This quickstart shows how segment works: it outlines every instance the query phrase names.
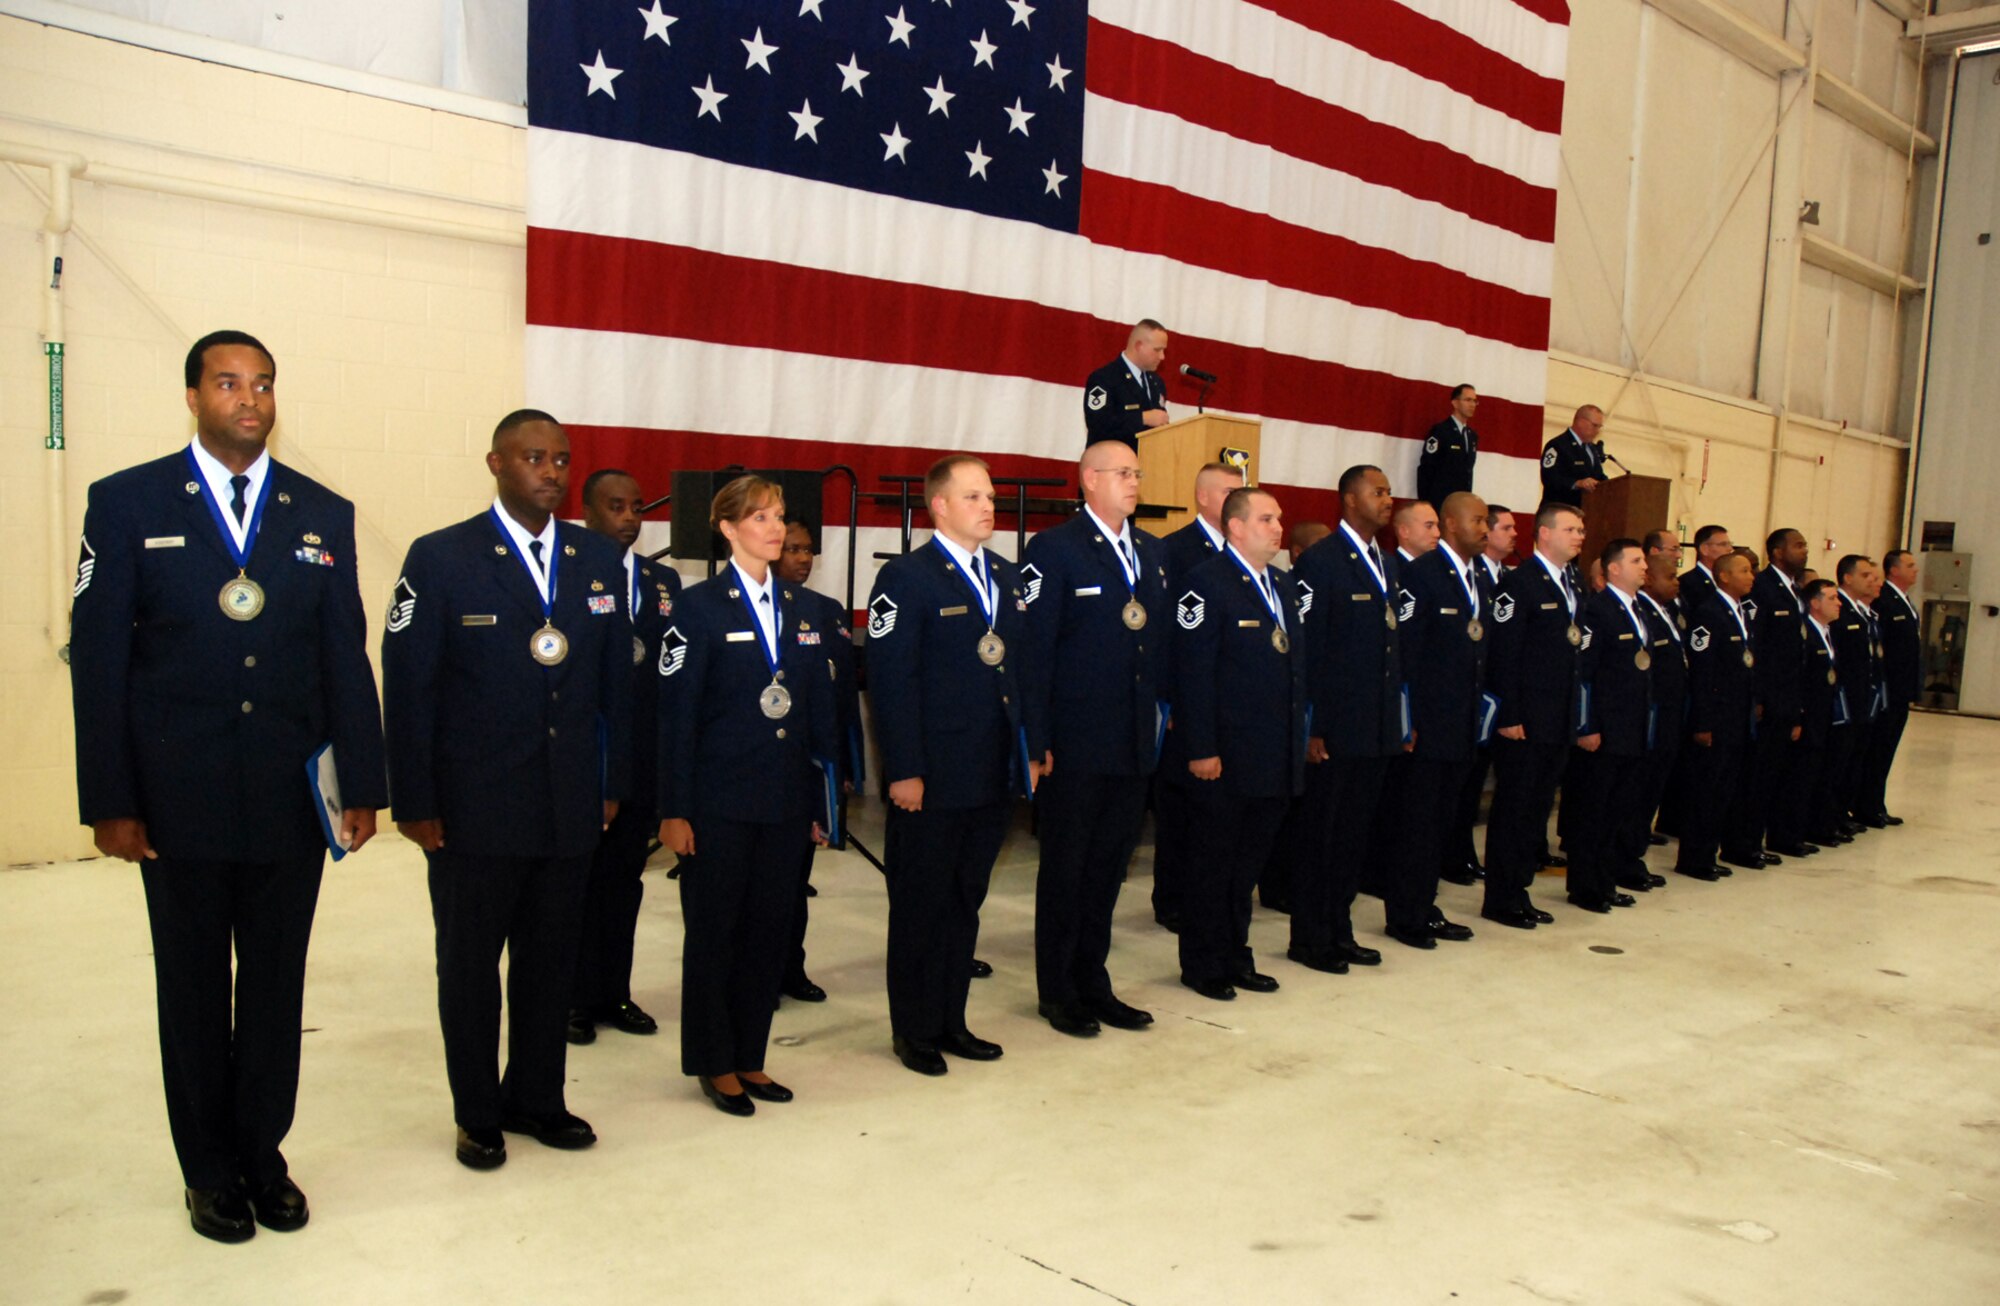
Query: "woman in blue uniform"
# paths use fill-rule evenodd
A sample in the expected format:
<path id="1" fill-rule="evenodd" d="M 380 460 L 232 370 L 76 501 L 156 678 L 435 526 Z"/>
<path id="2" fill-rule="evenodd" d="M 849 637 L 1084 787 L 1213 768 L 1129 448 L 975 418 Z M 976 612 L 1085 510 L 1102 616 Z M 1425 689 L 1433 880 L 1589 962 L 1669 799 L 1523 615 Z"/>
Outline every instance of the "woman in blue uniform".
<path id="1" fill-rule="evenodd" d="M 773 567 L 782 550 L 786 526 L 781 489 L 768 479 L 744 475 L 724 486 L 710 506 L 710 525 L 729 543 L 731 562 L 713 578 L 684 591 L 660 646 L 660 838 L 681 859 L 679 883 L 685 930 L 681 1017 L 683 1073 L 697 1077 L 705 1095 L 727 1114 L 751 1116 L 756 1100 L 785 1103 L 794 1095 L 764 1072 L 765 1052 L 795 911 L 798 840 L 806 830 L 823 840 L 816 818 L 827 781 L 814 756 L 833 754 L 833 697 L 823 649 L 810 639 L 801 593 L 778 578 Z"/>

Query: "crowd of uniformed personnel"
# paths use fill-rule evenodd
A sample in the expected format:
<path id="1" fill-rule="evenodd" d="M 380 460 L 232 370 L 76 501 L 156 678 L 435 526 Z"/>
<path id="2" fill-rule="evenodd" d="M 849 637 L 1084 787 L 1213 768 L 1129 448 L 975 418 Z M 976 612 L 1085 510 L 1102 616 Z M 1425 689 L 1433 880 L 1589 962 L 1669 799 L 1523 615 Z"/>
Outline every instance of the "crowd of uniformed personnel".
<path id="1" fill-rule="evenodd" d="M 1386 937 L 1416 950 L 1474 937 L 1438 910 L 1438 881 L 1485 885 L 1482 919 L 1520 930 L 1554 922 L 1529 892 L 1544 868 L 1567 866 L 1567 902 L 1605 914 L 1663 886 L 1644 853 L 1678 833 L 1678 873 L 1709 881 L 1888 825 L 1882 790 L 1918 683 L 1911 555 L 1841 558 L 1836 582 L 1809 578 L 1799 532 L 1773 532 L 1762 574 L 1718 525 L 1696 533 L 1694 568 L 1677 577 L 1678 539 L 1612 540 L 1584 579 L 1582 510 L 1550 498 L 1516 553 L 1514 515 L 1460 487 L 1398 506 L 1386 472 L 1359 464 L 1339 477 L 1340 520 L 1295 527 L 1289 568 L 1281 503 L 1224 462 L 1198 472 L 1191 523 L 1160 539 L 1139 528 L 1138 430 L 1163 422 L 1164 329 L 1142 322 L 1130 352 L 1091 378 L 1085 422 L 1112 409 L 1124 422 L 1083 450 L 1076 515 L 1035 535 L 1017 564 L 992 552 L 996 501 L 986 464 L 968 453 L 938 459 L 923 485 L 933 538 L 879 569 L 859 643 L 843 606 L 807 588 L 815 542 L 770 480 L 744 475 L 718 491 L 707 514 L 729 557 L 697 585 L 636 552 L 642 487 L 622 470 L 598 468 L 582 483 L 583 526 L 556 519 L 571 477 L 569 439 L 551 414 L 524 408 L 499 421 L 488 456 L 494 505 L 413 543 L 393 590 L 382 640 L 381 707 L 365 649 L 351 504 L 269 457 L 277 364 L 254 337 L 218 331 L 189 350 L 185 387 L 198 432 L 188 447 L 93 485 L 75 589 L 72 648 L 81 814 L 104 853 L 141 864 L 153 932 L 167 1108 L 194 1229 L 222 1242 L 304 1225 L 308 1207 L 279 1150 L 295 1103 L 306 948 L 324 859 L 361 849 L 382 806 L 425 854 L 435 926 L 439 1011 L 461 1163 L 482 1170 L 504 1163 L 508 1131 L 563 1149 L 597 1141 L 564 1099 L 566 1045 L 659 1028 L 630 993 L 634 929 L 653 840 L 675 855 L 682 916 L 681 1069 L 728 1115 L 793 1098 L 764 1068 L 778 999 L 824 1000 L 803 966 L 813 848 L 839 837 L 844 795 L 863 788 L 862 675 L 886 808 L 887 970 L 891 1047 L 904 1066 L 928 1076 L 1003 1054 L 967 1024 L 981 905 L 1022 798 L 1036 815 L 1035 978 L 1040 1017 L 1075 1038 L 1153 1022 L 1118 996 L 1109 967 L 1116 899 L 1154 811 L 1153 917 L 1178 936 L 1180 982 L 1213 1001 L 1279 989 L 1249 947 L 1253 894 L 1290 915 L 1287 959 L 1314 973 L 1381 964 L 1354 930 L 1358 895 L 1381 898 Z M 1495 784 L 1482 861 L 1473 834 L 1489 768 Z M 1559 786 L 1564 853 L 1546 839 Z M 1463 421 L 1438 448 L 1477 448 Z"/>

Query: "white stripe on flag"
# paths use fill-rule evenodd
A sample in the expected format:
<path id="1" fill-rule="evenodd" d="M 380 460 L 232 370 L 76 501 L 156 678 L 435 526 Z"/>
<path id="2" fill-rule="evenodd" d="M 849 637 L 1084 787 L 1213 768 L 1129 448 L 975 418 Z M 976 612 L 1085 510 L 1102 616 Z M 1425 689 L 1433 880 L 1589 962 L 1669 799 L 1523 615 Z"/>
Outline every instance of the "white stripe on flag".
<path id="1" fill-rule="evenodd" d="M 1485 0 L 1396 0 L 1401 6 L 1452 29 L 1498 55 L 1542 77 L 1559 81 L 1565 78 L 1569 25 L 1551 22 L 1515 4 Z"/>

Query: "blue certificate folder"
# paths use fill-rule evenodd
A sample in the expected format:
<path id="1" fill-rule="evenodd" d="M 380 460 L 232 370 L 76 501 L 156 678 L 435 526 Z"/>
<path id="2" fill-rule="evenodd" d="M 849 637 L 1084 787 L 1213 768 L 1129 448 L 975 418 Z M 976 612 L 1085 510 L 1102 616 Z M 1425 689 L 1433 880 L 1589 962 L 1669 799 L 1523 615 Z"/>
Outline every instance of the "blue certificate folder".
<path id="1" fill-rule="evenodd" d="M 819 812 L 819 824 L 828 841 L 827 847 L 836 850 L 844 849 L 846 845 L 844 829 L 841 819 L 842 811 L 840 780 L 837 766 L 832 760 L 815 757 L 814 762 L 822 780 L 822 800 Z"/>
<path id="2" fill-rule="evenodd" d="M 322 832 L 332 858 L 337 861 L 346 855 L 349 846 L 341 842 L 341 818 L 343 812 L 332 743 L 328 742 L 314 752 L 306 761 L 306 775 Z"/>

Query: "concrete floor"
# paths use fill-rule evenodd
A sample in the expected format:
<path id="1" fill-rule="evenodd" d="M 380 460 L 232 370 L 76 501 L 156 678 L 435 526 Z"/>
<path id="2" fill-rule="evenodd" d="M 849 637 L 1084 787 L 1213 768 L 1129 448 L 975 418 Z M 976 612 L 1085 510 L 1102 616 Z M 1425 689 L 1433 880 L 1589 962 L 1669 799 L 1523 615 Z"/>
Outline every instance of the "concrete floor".
<path id="1" fill-rule="evenodd" d="M 555 1153 L 515 1137 L 504 1169 L 479 1175 L 456 1165 L 434 1005 L 429 914 L 418 852 L 393 836 L 328 873 L 314 940 L 299 1118 L 286 1151 L 315 1211 L 309 1229 L 223 1248 L 187 1229 L 159 1093 L 147 935 L 136 875 L 115 863 L 62 864 L 0 873 L 0 1091 L 12 1106 L 0 1126 L 0 1302 L 653 1302 L 699 1295 L 776 1302 L 1189 1302 L 1991 1303 L 2000 1300 L 2000 866 L 2000 724 L 1922 716 L 1913 721 L 1890 799 L 1909 824 L 1812 859 L 1710 885 L 1683 879 L 1608 919 L 1564 908 L 1555 876 L 1538 893 L 1559 921 L 1531 934 L 1483 927 L 1475 941 L 1419 955 L 1380 938 L 1379 904 L 1357 905 L 1364 940 L 1391 950 L 1381 970 L 1328 978 L 1283 960 L 1284 920 L 1260 911 L 1252 940 L 1284 991 L 1216 1005 L 1177 987 L 1172 938 L 1150 924 L 1145 850 L 1121 906 L 1113 967 L 1124 997 L 1157 1012 L 1155 1029 L 1073 1042 L 1034 1018 L 1031 843 L 1017 838 L 998 873 L 980 950 L 1000 974 L 974 986 L 973 1029 L 1006 1045 L 1006 1059 L 920 1080 L 891 1059 L 880 970 L 885 901 L 877 873 L 851 854 L 822 862 L 809 950 L 830 1003 L 780 1012 L 770 1069 L 801 1096 L 744 1122 L 720 1116 L 675 1071 L 679 910 L 669 881 L 649 876 L 635 993 L 667 1023 L 651 1040 L 608 1034 L 570 1056 L 570 1103 L 604 1140 L 586 1154 Z M 1477 926 L 1475 890 L 1444 886 L 1446 912 Z"/>

